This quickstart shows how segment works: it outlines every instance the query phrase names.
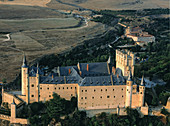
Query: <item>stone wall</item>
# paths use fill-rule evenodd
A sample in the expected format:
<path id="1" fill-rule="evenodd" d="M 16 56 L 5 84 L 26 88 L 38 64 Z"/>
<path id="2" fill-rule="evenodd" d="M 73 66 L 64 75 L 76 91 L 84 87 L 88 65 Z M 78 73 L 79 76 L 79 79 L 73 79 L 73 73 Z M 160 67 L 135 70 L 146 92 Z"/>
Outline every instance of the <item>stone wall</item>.
<path id="1" fill-rule="evenodd" d="M 126 85 L 114 85 L 112 86 L 80 86 L 78 89 L 78 106 L 79 110 L 102 109 L 118 108 L 116 107 L 118 106 L 123 107 L 125 106 L 126 92 Z"/>

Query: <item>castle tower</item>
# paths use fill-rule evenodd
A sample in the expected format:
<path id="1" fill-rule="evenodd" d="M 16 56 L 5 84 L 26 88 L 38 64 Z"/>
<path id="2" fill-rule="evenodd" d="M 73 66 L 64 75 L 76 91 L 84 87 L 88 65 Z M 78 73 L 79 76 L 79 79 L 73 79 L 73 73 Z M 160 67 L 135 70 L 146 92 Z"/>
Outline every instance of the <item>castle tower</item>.
<path id="1" fill-rule="evenodd" d="M 145 91 L 145 85 L 144 76 L 142 76 L 141 85 L 139 87 L 139 106 L 143 106 L 144 105 L 144 101 Z"/>
<path id="2" fill-rule="evenodd" d="M 11 118 L 15 119 L 16 117 L 16 104 L 13 98 L 13 103 L 11 103 Z"/>
<path id="3" fill-rule="evenodd" d="M 132 95 L 133 81 L 131 71 L 129 73 L 128 79 L 126 83 L 126 104 L 125 102 L 126 107 L 131 107 L 132 99 Z"/>
<path id="4" fill-rule="evenodd" d="M 39 102 L 39 76 L 40 78 L 39 71 L 39 64 L 37 62 L 37 67 L 36 80 L 36 87 L 35 85 L 36 91 L 36 101 Z"/>
<path id="5" fill-rule="evenodd" d="M 28 82 L 27 83 L 27 78 L 28 68 L 26 58 L 24 54 L 23 63 L 23 64 L 21 68 L 21 72 L 22 84 L 22 95 L 26 95 L 26 86 Z"/>

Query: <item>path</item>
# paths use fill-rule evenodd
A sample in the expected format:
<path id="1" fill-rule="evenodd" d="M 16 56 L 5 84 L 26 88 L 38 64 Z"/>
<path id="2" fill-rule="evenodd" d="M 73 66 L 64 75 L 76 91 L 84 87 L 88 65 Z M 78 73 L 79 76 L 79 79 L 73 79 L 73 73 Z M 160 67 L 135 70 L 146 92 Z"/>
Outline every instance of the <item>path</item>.
<path id="1" fill-rule="evenodd" d="M 11 39 L 10 36 L 10 34 L 5 34 L 7 35 L 2 35 L 7 37 L 7 39 L 4 39 L 3 42 L 8 41 Z"/>

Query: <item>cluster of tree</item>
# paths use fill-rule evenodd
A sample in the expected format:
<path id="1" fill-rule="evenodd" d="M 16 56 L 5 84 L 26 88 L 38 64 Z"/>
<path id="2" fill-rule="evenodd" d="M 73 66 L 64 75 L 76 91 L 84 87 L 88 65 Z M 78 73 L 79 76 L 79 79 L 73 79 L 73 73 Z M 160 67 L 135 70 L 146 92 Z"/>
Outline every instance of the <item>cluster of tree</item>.
<path id="1" fill-rule="evenodd" d="M 131 15 L 135 16 L 133 15 L 140 16 L 152 15 L 165 14 L 169 14 L 170 9 L 166 8 L 158 8 L 156 9 L 151 9 L 137 10 L 121 10 L 117 11 L 111 10 L 106 10 L 94 11 L 95 14 L 107 15 L 114 16 L 122 15 L 129 16 L 133 16 Z"/>
<path id="2" fill-rule="evenodd" d="M 35 102 L 31 104 L 27 105 L 24 106 L 23 109 L 18 112 L 17 116 L 21 118 L 29 118 L 29 119 L 31 126 L 43 125 L 45 126 L 49 124 L 50 123 L 55 123 L 59 121 L 61 116 L 64 116 L 69 114 L 75 111 L 75 109 L 77 106 L 77 99 L 74 97 L 72 97 L 71 101 L 68 101 L 62 98 L 60 98 L 60 96 L 54 93 L 53 95 L 53 99 L 50 100 L 45 102 L 46 103 L 39 102 Z"/>
<path id="3" fill-rule="evenodd" d="M 151 116 L 144 116 L 142 119 L 137 111 L 138 110 L 133 110 L 129 108 L 126 109 L 128 115 L 126 116 L 119 116 L 114 114 L 110 114 L 102 113 L 101 114 L 97 116 L 93 116 L 92 118 L 86 117 L 86 114 L 87 113 L 78 111 L 74 113 L 72 117 L 68 117 L 60 121 L 63 126 L 163 126 L 165 125 L 161 122 L 159 117 Z M 168 121 L 167 124 L 169 123 Z"/>

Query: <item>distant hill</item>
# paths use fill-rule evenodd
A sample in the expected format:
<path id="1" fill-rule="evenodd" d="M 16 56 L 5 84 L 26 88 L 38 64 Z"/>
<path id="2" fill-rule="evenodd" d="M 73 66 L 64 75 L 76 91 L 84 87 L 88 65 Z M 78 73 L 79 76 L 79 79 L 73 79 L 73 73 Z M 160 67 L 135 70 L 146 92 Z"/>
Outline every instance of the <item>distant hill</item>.
<path id="1" fill-rule="evenodd" d="M 71 5 L 73 9 L 77 6 L 84 8 L 99 10 L 102 9 L 117 10 L 134 9 L 136 10 L 141 9 L 162 8 L 169 8 L 169 0 L 52 0 L 50 1 L 54 4 L 50 4 L 50 3 L 46 6 L 50 7 L 54 7 L 62 9 L 62 6 L 60 5 L 64 5 L 63 9 L 70 9 Z M 69 7 L 67 6 L 70 5 Z"/>
<path id="2" fill-rule="evenodd" d="M 0 6 L 1 4 L 16 5 L 21 5 L 38 6 L 47 7 L 58 9 L 68 10 L 80 8 L 85 8 L 97 10 L 104 9 L 114 10 L 137 9 L 156 8 L 169 8 L 169 0 L 0 0 Z"/>

